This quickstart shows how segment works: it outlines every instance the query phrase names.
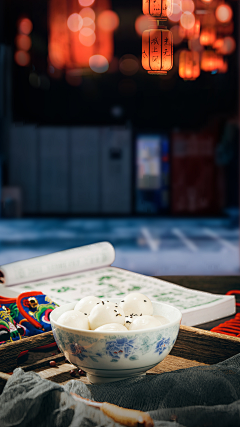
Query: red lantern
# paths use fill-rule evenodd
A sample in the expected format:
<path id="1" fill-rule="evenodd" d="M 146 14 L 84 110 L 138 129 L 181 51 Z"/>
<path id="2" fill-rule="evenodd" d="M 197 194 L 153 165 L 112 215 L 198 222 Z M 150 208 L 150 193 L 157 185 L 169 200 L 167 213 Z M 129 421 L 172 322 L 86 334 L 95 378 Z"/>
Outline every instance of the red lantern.
<path id="1" fill-rule="evenodd" d="M 144 31 L 142 37 L 142 65 L 144 69 L 148 71 L 149 74 L 166 74 L 172 68 L 173 64 L 173 37 L 171 31 L 165 29 L 152 29 Z"/>
<path id="2" fill-rule="evenodd" d="M 200 57 L 199 53 L 195 51 L 190 51 L 184 50 L 180 52 L 179 59 L 179 76 L 185 80 L 195 80 L 200 74 Z"/>
<path id="3" fill-rule="evenodd" d="M 142 0 L 142 8 L 143 12 L 145 15 L 149 15 L 156 18 L 160 20 L 167 20 L 168 17 L 172 15 L 173 11 L 173 0 Z"/>
<path id="4" fill-rule="evenodd" d="M 77 69 L 85 67 L 89 69 L 89 59 L 96 54 L 104 56 L 109 63 L 113 56 L 114 48 L 112 31 L 104 30 L 98 23 L 98 18 L 102 12 L 110 9 L 110 0 L 95 0 L 92 7 L 80 7 L 78 0 L 49 0 L 48 21 L 49 30 L 48 43 L 49 61 L 56 69 Z"/>
<path id="5" fill-rule="evenodd" d="M 200 36 L 200 44 L 202 44 L 204 46 L 212 46 L 216 39 L 216 31 L 214 27 L 212 26 L 207 26 L 202 29 Z"/>

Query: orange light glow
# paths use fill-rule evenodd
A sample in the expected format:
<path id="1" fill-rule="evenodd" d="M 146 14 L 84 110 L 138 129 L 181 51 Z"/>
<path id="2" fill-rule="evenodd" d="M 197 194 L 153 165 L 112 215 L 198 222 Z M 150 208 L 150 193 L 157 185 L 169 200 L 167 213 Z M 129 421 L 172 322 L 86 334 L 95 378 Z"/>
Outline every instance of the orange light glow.
<path id="1" fill-rule="evenodd" d="M 174 1 L 173 4 L 172 14 L 168 17 L 169 20 L 173 22 L 179 22 L 180 19 L 182 15 L 181 5 L 181 1 L 179 0 L 172 0 Z"/>
<path id="2" fill-rule="evenodd" d="M 227 4 L 220 4 L 216 9 L 216 10 L 215 14 L 218 21 L 222 23 L 227 23 L 231 21 L 233 14 L 232 8 Z"/>
<path id="3" fill-rule="evenodd" d="M 82 28 L 83 24 L 83 20 L 81 16 L 77 13 L 74 13 L 70 15 L 67 20 L 67 25 L 70 30 L 74 32 L 76 32 L 80 30 Z"/>
<path id="4" fill-rule="evenodd" d="M 96 35 L 94 31 L 91 28 L 85 27 L 81 29 L 79 35 L 79 39 L 82 45 L 85 46 L 91 46 L 95 43 L 96 39 Z"/>
<path id="5" fill-rule="evenodd" d="M 173 37 L 171 31 L 163 29 L 156 29 L 152 30 L 147 30 L 143 32 L 142 39 L 142 65 L 144 69 L 148 71 L 149 74 L 166 74 L 172 68 L 173 64 Z"/>
<path id="6" fill-rule="evenodd" d="M 181 8 L 182 12 L 188 12 L 193 13 L 193 12 L 195 8 L 194 2 L 191 0 L 182 0 Z"/>
<path id="7" fill-rule="evenodd" d="M 206 50 L 202 52 L 201 59 L 201 68 L 203 71 L 210 72 L 217 70 L 220 65 L 219 57 L 218 56 L 214 51 L 210 50 Z"/>
<path id="8" fill-rule="evenodd" d="M 222 44 L 217 48 L 217 52 L 223 55 L 229 55 L 233 53 L 236 48 L 236 43 L 233 37 L 229 36 L 222 38 Z"/>
<path id="9" fill-rule="evenodd" d="M 122 74 L 130 76 L 135 74 L 138 72 L 139 68 L 139 62 L 135 55 L 127 54 L 122 57 L 121 58 L 119 62 L 119 70 L 120 70 Z"/>
<path id="10" fill-rule="evenodd" d="M 107 58 L 102 55 L 93 55 L 89 60 L 89 65 L 92 70 L 97 73 L 103 73 L 107 71 L 109 67 L 109 64 Z"/>
<path id="11" fill-rule="evenodd" d="M 86 6 L 78 9 L 78 1 L 60 0 L 48 0 L 48 24 L 49 28 L 48 37 L 48 49 L 49 61 L 55 69 L 65 70 L 69 69 L 74 70 L 81 68 L 85 68 L 89 70 L 89 58 L 97 54 L 104 56 L 109 63 L 113 57 L 114 51 L 114 46 L 113 33 L 104 31 L 100 28 L 95 20 L 95 11 L 96 17 L 106 10 L 110 10 L 111 5 L 110 0 L 95 0 L 92 7 Z M 74 32 L 70 30 L 67 24 L 68 16 L 79 12 L 78 14 L 82 23 L 80 30 Z M 88 3 L 83 3 L 87 5 Z"/>
<path id="12" fill-rule="evenodd" d="M 207 27 L 202 28 L 200 36 L 200 44 L 202 44 L 204 46 L 212 46 L 214 43 L 216 39 L 216 31 L 214 27 L 209 26 Z"/>
<path id="13" fill-rule="evenodd" d="M 85 7 L 87 8 L 83 8 L 80 12 L 79 14 L 83 20 L 85 18 L 89 18 L 93 21 L 95 21 L 95 13 L 93 9 L 89 7 Z"/>
<path id="14" fill-rule="evenodd" d="M 188 29 L 186 29 L 181 26 L 180 27 L 180 32 L 184 38 L 191 40 L 189 39 L 195 39 L 199 38 L 200 30 L 200 21 L 199 19 L 195 19 L 195 22 L 192 28 Z"/>
<path id="15" fill-rule="evenodd" d="M 165 20 L 172 15 L 173 11 L 173 0 L 142 0 L 142 8 L 143 14 L 152 16 L 159 19 L 164 20 Z"/>
<path id="16" fill-rule="evenodd" d="M 33 26 L 32 21 L 30 19 L 26 18 L 22 18 L 18 23 L 18 31 L 23 34 L 28 35 L 32 32 Z"/>
<path id="17" fill-rule="evenodd" d="M 30 56 L 28 52 L 20 50 L 19 50 L 15 52 L 14 57 L 15 62 L 20 66 L 28 66 L 30 63 Z"/>
<path id="18" fill-rule="evenodd" d="M 202 2 L 208 4 L 212 2 L 212 0 L 202 0 Z"/>
<path id="19" fill-rule="evenodd" d="M 192 28 L 194 28 L 193 27 L 195 23 L 195 19 L 194 15 L 190 12 L 185 12 L 181 15 L 180 22 L 182 26 L 182 27 L 188 30 Z"/>
<path id="20" fill-rule="evenodd" d="M 227 61 L 223 61 L 219 68 L 218 67 L 218 72 L 221 73 L 226 73 L 228 70 L 228 65 Z"/>
<path id="21" fill-rule="evenodd" d="M 199 77 L 200 73 L 200 57 L 199 53 L 195 51 L 190 51 L 184 50 L 180 52 L 179 59 L 179 76 L 185 80 L 194 80 Z"/>
<path id="22" fill-rule="evenodd" d="M 135 21 L 135 29 L 138 35 L 141 36 L 142 36 L 143 31 L 147 30 L 149 27 L 149 22 L 150 24 L 149 17 L 145 15 L 139 15 Z M 157 28 L 157 24 L 156 20 L 155 20 L 151 22 L 151 29 L 154 24 L 154 27 L 152 28 Z"/>
<path id="23" fill-rule="evenodd" d="M 20 34 L 16 36 L 15 41 L 16 46 L 19 50 L 23 50 L 27 51 L 31 48 L 32 44 L 31 38 L 29 36 L 22 34 Z"/>
<path id="24" fill-rule="evenodd" d="M 119 17 L 116 12 L 109 10 L 105 10 L 107 11 L 104 11 L 98 16 L 97 23 L 99 27 L 100 28 L 104 31 L 114 31 L 118 28 L 119 24 Z"/>
<path id="25" fill-rule="evenodd" d="M 80 5 L 80 6 L 85 7 L 91 6 L 94 2 L 96 0 L 78 0 L 78 1 Z"/>

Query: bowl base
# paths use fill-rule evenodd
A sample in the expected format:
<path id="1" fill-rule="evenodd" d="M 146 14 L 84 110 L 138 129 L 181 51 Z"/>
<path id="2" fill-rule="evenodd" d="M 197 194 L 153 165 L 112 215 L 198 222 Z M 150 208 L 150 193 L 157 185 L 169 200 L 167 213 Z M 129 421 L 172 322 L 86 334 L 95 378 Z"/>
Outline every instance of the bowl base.
<path id="1" fill-rule="evenodd" d="M 99 376 L 91 374 L 88 373 L 87 376 L 88 379 L 91 384 L 100 384 L 107 383 L 124 380 L 129 379 L 134 377 L 146 375 L 146 373 L 140 373 L 126 376 L 122 377 L 107 377 Z"/>

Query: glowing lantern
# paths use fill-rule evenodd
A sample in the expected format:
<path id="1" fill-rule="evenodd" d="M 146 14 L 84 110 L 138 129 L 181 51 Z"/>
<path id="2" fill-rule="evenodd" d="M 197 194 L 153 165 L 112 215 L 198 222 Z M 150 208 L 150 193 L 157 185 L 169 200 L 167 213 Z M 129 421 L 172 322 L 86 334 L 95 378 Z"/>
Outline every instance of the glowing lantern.
<path id="1" fill-rule="evenodd" d="M 173 37 L 171 31 L 164 29 L 153 29 L 147 30 L 143 32 L 142 41 L 142 65 L 144 69 L 148 71 L 149 74 L 166 74 L 172 68 L 173 64 Z"/>
<path id="2" fill-rule="evenodd" d="M 222 23 L 227 23 L 231 21 L 233 14 L 232 8 L 227 4 L 220 4 L 216 9 L 216 10 L 215 14 L 218 21 Z"/>
<path id="3" fill-rule="evenodd" d="M 214 27 L 208 26 L 209 27 L 205 27 L 201 30 L 200 39 L 200 44 L 202 44 L 204 46 L 209 46 L 213 45 L 216 39 L 216 31 Z"/>
<path id="4" fill-rule="evenodd" d="M 54 68 L 61 69 L 75 70 L 81 68 L 86 68 L 90 71 L 89 61 L 92 56 L 99 55 L 106 58 L 108 65 L 112 58 L 114 50 L 113 33 L 113 26 L 116 26 L 116 14 L 110 16 L 111 8 L 110 0 L 70 0 L 49 0 L 48 13 L 48 25 L 49 29 L 48 44 L 49 62 Z M 107 30 L 101 27 L 101 18 L 98 25 L 98 19 L 104 11 L 109 13 L 106 15 L 104 21 L 108 26 Z M 67 78 L 73 80 L 72 70 Z M 77 82 L 77 77 L 73 76 Z M 112 27 L 109 27 L 110 23 Z"/>
<path id="5" fill-rule="evenodd" d="M 142 9 L 144 14 L 146 15 L 150 15 L 160 20 L 167 20 L 168 17 L 172 15 L 173 11 L 173 0 L 143 0 L 142 5 Z"/>
<path id="6" fill-rule="evenodd" d="M 185 38 L 189 40 L 196 39 L 199 37 L 200 31 L 200 21 L 199 19 L 195 19 L 195 22 L 193 26 L 189 29 L 187 29 L 181 26 L 180 29 L 180 34 Z"/>
<path id="7" fill-rule="evenodd" d="M 219 55 L 217 55 L 214 51 L 210 50 L 206 50 L 202 52 L 201 61 L 201 68 L 203 71 L 210 72 L 214 71 L 221 67 L 223 62 L 223 58 Z"/>
<path id="8" fill-rule="evenodd" d="M 185 80 L 195 80 L 200 74 L 200 58 L 199 53 L 195 51 L 190 51 L 184 50 L 180 52 L 179 59 L 179 76 Z"/>

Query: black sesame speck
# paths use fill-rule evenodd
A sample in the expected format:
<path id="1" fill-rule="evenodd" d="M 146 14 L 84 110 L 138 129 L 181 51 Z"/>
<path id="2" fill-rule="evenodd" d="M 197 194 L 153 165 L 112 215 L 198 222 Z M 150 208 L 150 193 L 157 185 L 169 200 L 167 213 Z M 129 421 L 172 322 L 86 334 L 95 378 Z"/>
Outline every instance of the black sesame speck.
<path id="1" fill-rule="evenodd" d="M 142 316 L 142 313 L 139 315 Z"/>
<path id="2" fill-rule="evenodd" d="M 84 313 L 84 315 L 87 315 L 87 313 Z"/>
<path id="3" fill-rule="evenodd" d="M 117 312 L 117 310 L 114 310 L 114 312 Z"/>
<path id="4" fill-rule="evenodd" d="M 123 302 L 124 302 L 124 300 L 120 301 Z"/>
<path id="5" fill-rule="evenodd" d="M 147 300 L 144 300 L 144 302 L 147 302 Z"/>
<path id="6" fill-rule="evenodd" d="M 104 305 L 104 301 L 102 301 L 103 306 Z"/>
<path id="7" fill-rule="evenodd" d="M 128 319 L 126 322 L 127 323 L 131 323 Z"/>

